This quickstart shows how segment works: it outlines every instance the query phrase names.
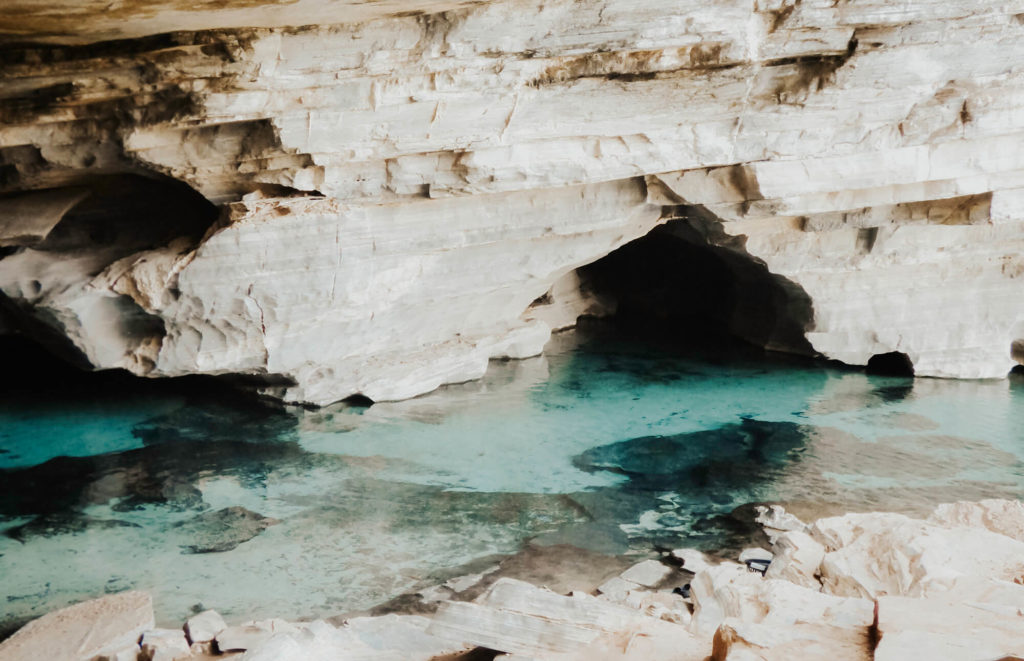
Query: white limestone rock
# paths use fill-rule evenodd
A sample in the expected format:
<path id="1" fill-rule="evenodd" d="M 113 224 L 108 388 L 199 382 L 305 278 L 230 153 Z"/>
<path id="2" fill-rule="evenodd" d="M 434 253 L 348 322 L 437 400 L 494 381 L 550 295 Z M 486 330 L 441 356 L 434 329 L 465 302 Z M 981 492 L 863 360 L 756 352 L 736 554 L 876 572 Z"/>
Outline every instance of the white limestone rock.
<path id="1" fill-rule="evenodd" d="M 498 581 L 476 603 L 450 602 L 443 603 L 426 632 L 451 641 L 460 641 L 508 653 L 518 657 L 553 659 L 621 658 L 640 659 L 656 649 L 674 649 L 677 659 L 703 659 L 707 654 L 708 641 L 696 638 L 682 626 L 645 615 L 631 608 L 614 605 L 588 595 L 561 596 L 519 581 L 503 578 Z M 642 641 L 637 647 L 632 641 Z"/>
<path id="2" fill-rule="evenodd" d="M 892 596 L 881 596 L 877 602 L 877 625 L 880 638 L 874 658 L 879 661 L 895 661 L 910 658 L 939 658 L 951 661 L 977 661 L 1024 656 L 1024 587 L 1012 583 L 961 579 L 954 590 L 944 594 L 923 599 Z"/>
<path id="3" fill-rule="evenodd" d="M 963 527 L 984 529 L 1019 541 L 1024 542 L 1024 504 L 1020 501 L 998 500 L 982 500 L 976 503 L 966 502 L 939 505 L 928 519 L 928 522 L 950 528 Z"/>
<path id="4" fill-rule="evenodd" d="M 218 633 L 214 639 L 220 651 L 247 650 L 258 646 L 277 634 L 296 634 L 301 631 L 294 625 L 284 620 L 277 618 L 267 620 L 253 621 L 234 626 L 229 626 Z"/>
<path id="5" fill-rule="evenodd" d="M 144 633 L 140 642 L 144 661 L 177 661 L 191 656 L 191 649 L 182 630 L 154 629 Z"/>
<path id="6" fill-rule="evenodd" d="M 675 558 L 683 562 L 683 569 L 694 573 L 698 573 L 716 564 L 707 555 L 696 549 L 681 548 L 672 550 L 671 555 Z"/>
<path id="7" fill-rule="evenodd" d="M 4 661 L 34 661 L 38 659 L 66 659 L 70 661 L 88 661 L 97 656 L 125 655 L 131 649 L 138 651 L 137 643 L 142 633 L 155 627 L 151 595 L 143 592 L 130 591 L 95 599 L 54 611 L 28 623 L 0 644 L 0 658 Z"/>
<path id="8" fill-rule="evenodd" d="M 818 590 L 822 587 L 817 577 L 825 554 L 825 547 L 803 531 L 791 531 L 783 533 L 776 538 L 773 544 L 775 554 L 771 564 L 765 573 L 766 578 L 787 580 L 798 585 Z"/>
<path id="9" fill-rule="evenodd" d="M 783 507 L 776 505 L 756 506 L 755 522 L 759 523 L 769 537 L 770 541 L 774 544 L 777 537 L 784 532 L 795 531 L 803 531 L 807 530 L 807 525 L 797 517 L 787 512 Z"/>
<path id="10" fill-rule="evenodd" d="M 117 649 L 111 648 L 95 656 L 89 661 L 138 661 L 142 651 L 138 643 L 127 643 Z"/>
<path id="11" fill-rule="evenodd" d="M 1011 581 L 1024 581 L 1024 543 L 982 528 L 972 528 L 968 535 L 961 529 L 944 528 L 896 514 L 871 513 L 821 519 L 812 525 L 812 536 L 827 549 L 820 567 L 822 590 L 834 595 L 872 598 L 883 595 L 900 596 L 928 596 L 949 590 L 959 577 L 972 576 Z"/>
<path id="12" fill-rule="evenodd" d="M 203 643 L 211 641 L 215 639 L 217 635 L 226 629 L 227 625 L 223 618 L 220 614 L 213 610 L 207 610 L 189 618 L 186 622 L 184 629 L 191 643 Z"/>
<path id="13" fill-rule="evenodd" d="M 833 3 L 829 0 L 742 2 L 464 0 L 298 0 L 290 5 L 204 7 L 168 0 L 154 13 L 136 2 L 110 6 L 98 0 L 9 0 L 0 27 L 10 42 L 0 89 L 0 151 L 5 167 L 0 244 L 23 247 L 0 261 L 0 291 L 30 315 L 69 339 L 95 368 L 124 368 L 141 375 L 246 374 L 265 378 L 268 394 L 293 402 L 321 404 L 359 393 L 376 400 L 402 399 L 482 374 L 489 358 L 540 353 L 551 329 L 571 326 L 578 315 L 610 310 L 573 272 L 669 219 L 685 216 L 705 243 L 767 268 L 770 276 L 799 294 L 803 317 L 791 320 L 807 339 L 770 335 L 757 340 L 770 348 L 816 352 L 855 365 L 890 352 L 905 354 L 919 376 L 1002 377 L 1015 362 L 1010 348 L 1024 339 L 1024 218 L 1020 206 L 1024 177 L 1024 30 L 1019 3 L 994 0 Z M 208 231 L 125 247 L 86 244 L 57 251 L 43 245 L 63 221 L 96 202 L 95 180 L 123 173 L 171 178 L 198 191 L 224 214 Z M 121 42 L 96 53 L 35 44 L 84 43 L 156 35 L 161 39 Z"/>
<path id="14" fill-rule="evenodd" d="M 630 582 L 643 587 L 654 587 L 658 585 L 674 573 L 673 568 L 662 563 L 656 560 L 646 560 L 629 568 L 618 576 L 623 580 Z"/>
<path id="15" fill-rule="evenodd" d="M 868 631 L 868 627 L 849 628 L 805 623 L 784 627 L 766 624 L 756 624 L 735 620 L 726 620 L 719 628 L 715 635 L 711 661 L 787 661 L 795 659 L 828 659 L 832 661 L 870 661 L 872 657 Z"/>
<path id="16" fill-rule="evenodd" d="M 822 624 L 841 627 L 865 627 L 871 624 L 873 617 L 873 603 L 866 599 L 837 597 L 781 580 L 765 579 L 757 572 L 750 572 L 743 566 L 732 564 L 722 564 L 699 573 L 691 583 L 694 611 L 690 629 L 697 635 L 712 635 L 726 619 L 736 619 L 751 623 L 762 623 L 784 628 L 797 623 Z"/>

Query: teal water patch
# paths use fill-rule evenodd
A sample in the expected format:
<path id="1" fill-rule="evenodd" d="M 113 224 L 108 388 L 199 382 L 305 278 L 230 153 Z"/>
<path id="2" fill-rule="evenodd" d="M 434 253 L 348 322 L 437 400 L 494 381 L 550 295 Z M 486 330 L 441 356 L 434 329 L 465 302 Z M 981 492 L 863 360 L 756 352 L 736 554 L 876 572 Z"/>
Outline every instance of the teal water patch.
<path id="1" fill-rule="evenodd" d="M 175 626 L 196 608 L 216 608 L 235 621 L 256 617 L 318 617 L 361 609 L 431 584 L 462 565 L 532 545 L 566 544 L 610 554 L 647 553 L 653 546 L 719 548 L 738 546 L 751 538 L 752 502 L 781 502 L 807 517 L 851 510 L 926 512 L 940 501 L 1018 496 L 1024 481 L 1024 392 L 1020 383 L 870 377 L 861 373 L 718 346 L 689 351 L 597 332 L 556 335 L 543 358 L 493 363 L 485 378 L 404 402 L 276 411 L 209 393 L 135 387 L 116 393 L 25 391 L 0 409 L 0 624 L 20 620 L 78 600 L 134 587 L 153 591 L 160 621 Z"/>

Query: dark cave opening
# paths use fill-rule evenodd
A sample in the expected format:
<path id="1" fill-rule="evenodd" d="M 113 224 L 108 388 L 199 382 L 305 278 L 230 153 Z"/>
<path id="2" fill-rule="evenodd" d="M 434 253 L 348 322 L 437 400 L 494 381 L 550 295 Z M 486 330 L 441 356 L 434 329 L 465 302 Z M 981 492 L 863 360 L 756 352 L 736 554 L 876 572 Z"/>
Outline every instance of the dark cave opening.
<path id="1" fill-rule="evenodd" d="M 884 376 L 891 376 L 910 377 L 914 376 L 914 368 L 912 362 L 907 354 L 899 352 L 889 352 L 889 353 L 873 355 L 869 360 L 866 366 L 866 373 Z"/>
<path id="2" fill-rule="evenodd" d="M 630 334 L 654 335 L 682 343 L 717 343 L 739 341 L 765 349 L 804 355 L 815 355 L 804 334 L 811 324 L 813 312 L 809 297 L 795 284 L 769 272 L 764 264 L 732 246 L 727 248 L 710 243 L 695 221 L 688 217 L 673 219 L 578 271 L 588 290 L 617 303 L 610 321 Z"/>
<path id="3" fill-rule="evenodd" d="M 82 380 L 119 388 L 118 378 L 135 379 L 122 370 L 105 370 L 103 376 L 89 374 L 90 364 L 82 352 L 64 335 L 59 320 L 34 310 L 35 300 L 69 286 L 68 274 L 86 281 L 117 260 L 142 251 L 173 245 L 175 249 L 186 250 L 195 245 L 219 217 L 219 209 L 187 184 L 162 175 L 121 173 L 78 177 L 67 186 L 0 195 L 0 260 L 27 252 L 45 256 L 46 263 L 69 265 L 51 278 L 49 269 L 40 269 L 11 290 L 0 293 L 0 354 L 7 372 L 19 384 L 31 384 L 41 365 L 61 384 L 73 385 Z M 143 343 L 164 334 L 163 322 L 125 294 L 105 301 L 115 337 L 130 343 Z"/>
<path id="4" fill-rule="evenodd" d="M 156 248 L 178 238 L 199 239 L 215 221 L 219 214 L 218 208 L 185 183 L 168 177 L 131 174 L 117 174 L 93 177 L 80 182 L 75 187 L 87 190 L 88 194 L 67 212 L 42 241 L 32 247 L 37 250 L 63 252 L 101 250 L 111 248 L 126 255 L 136 251 Z"/>

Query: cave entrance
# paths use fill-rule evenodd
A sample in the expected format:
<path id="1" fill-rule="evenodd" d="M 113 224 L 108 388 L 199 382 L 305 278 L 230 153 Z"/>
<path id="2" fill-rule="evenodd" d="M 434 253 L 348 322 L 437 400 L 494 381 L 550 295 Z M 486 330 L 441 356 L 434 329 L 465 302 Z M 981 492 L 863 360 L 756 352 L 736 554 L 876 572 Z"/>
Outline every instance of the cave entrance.
<path id="1" fill-rule="evenodd" d="M 623 246 L 597 261 L 578 270 L 579 278 L 590 294 L 609 302 L 614 310 L 610 320 L 627 332 L 687 343 L 718 343 L 736 340 L 770 350 L 809 355 L 815 353 L 804 335 L 811 325 L 813 314 L 810 297 L 795 283 L 770 272 L 763 262 L 746 253 L 741 242 L 733 238 L 716 246 L 709 238 L 709 229 L 718 225 L 696 209 L 655 228 L 646 235 Z"/>

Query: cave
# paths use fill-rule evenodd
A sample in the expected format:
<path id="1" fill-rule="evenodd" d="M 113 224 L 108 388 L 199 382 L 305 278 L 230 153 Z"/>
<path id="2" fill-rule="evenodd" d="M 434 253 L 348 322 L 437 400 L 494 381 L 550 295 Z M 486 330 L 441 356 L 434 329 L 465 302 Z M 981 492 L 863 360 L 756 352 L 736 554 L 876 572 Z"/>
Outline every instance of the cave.
<path id="1" fill-rule="evenodd" d="M 696 208 L 684 208 L 682 216 L 659 226 L 646 235 L 623 246 L 593 263 L 579 269 L 580 279 L 591 295 L 610 301 L 615 310 L 609 321 L 629 334 L 654 336 L 688 344 L 739 342 L 770 350 L 805 355 L 815 354 L 805 335 L 813 320 L 813 310 L 809 296 L 796 284 L 770 272 L 764 263 L 747 253 L 735 240 L 718 245 L 710 236 L 706 212 Z"/>
<path id="2" fill-rule="evenodd" d="M 5 283 L 0 298 L 0 336 L 16 334 L 46 348 L 51 353 L 81 369 L 90 369 L 91 363 L 66 335 L 61 319 L 35 313 L 32 306 L 38 301 L 84 284 L 118 260 L 143 251 L 160 248 L 178 241 L 181 249 L 195 244 L 219 217 L 219 209 L 186 183 L 155 173 L 114 173 L 76 177 L 57 187 L 0 195 L 0 278 Z M 163 322 L 136 303 L 130 296 L 123 295 L 91 299 L 92 307 L 78 311 L 109 344 L 114 352 L 132 349 L 165 332 Z M 9 366 L 25 366 L 16 356 L 24 350 L 5 342 L 0 347 Z"/>
<path id="3" fill-rule="evenodd" d="M 41 241 L 33 246 L 36 250 L 60 252 L 103 250 L 110 249 L 125 255 L 135 251 L 156 248 L 180 237 L 198 240 L 218 216 L 217 208 L 187 184 L 168 177 L 154 175 L 114 174 L 88 178 L 73 188 L 84 191 L 84 197 L 68 211 Z"/>
<path id="4" fill-rule="evenodd" d="M 882 376 L 888 376 L 911 377 L 914 375 L 914 367 L 912 362 L 907 354 L 899 352 L 888 352 L 888 353 L 872 355 L 865 368 L 867 373 Z"/>

